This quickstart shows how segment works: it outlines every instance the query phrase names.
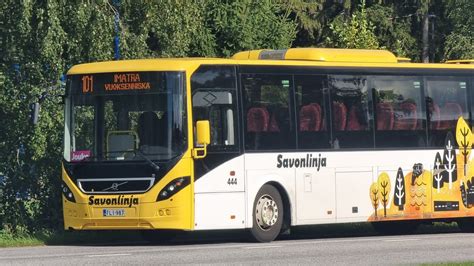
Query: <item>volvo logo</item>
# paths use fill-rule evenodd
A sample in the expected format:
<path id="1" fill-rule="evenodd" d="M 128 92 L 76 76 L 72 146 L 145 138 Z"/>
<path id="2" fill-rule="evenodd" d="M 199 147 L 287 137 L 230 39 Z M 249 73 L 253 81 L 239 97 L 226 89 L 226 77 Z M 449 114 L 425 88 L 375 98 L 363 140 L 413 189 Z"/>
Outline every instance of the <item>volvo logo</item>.
<path id="1" fill-rule="evenodd" d="M 111 186 L 107 188 L 102 190 L 103 191 L 118 191 L 119 187 L 120 186 L 125 184 L 129 182 L 128 181 L 124 181 L 126 182 L 118 183 L 114 182 Z"/>

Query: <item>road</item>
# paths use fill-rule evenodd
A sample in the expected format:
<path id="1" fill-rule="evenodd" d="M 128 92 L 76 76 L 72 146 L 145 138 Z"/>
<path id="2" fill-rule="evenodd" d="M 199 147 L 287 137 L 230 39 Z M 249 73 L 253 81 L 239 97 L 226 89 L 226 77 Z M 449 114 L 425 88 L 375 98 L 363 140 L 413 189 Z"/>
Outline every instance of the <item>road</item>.
<path id="1" fill-rule="evenodd" d="M 125 264 L 136 265 L 181 264 L 228 264 L 276 265 L 299 264 L 324 265 L 391 265 L 448 262 L 462 262 L 469 261 L 474 262 L 474 234 L 462 233 L 439 233 L 437 234 L 420 234 L 397 236 L 359 236 L 316 239 L 306 239 L 296 238 L 271 242 L 263 244 L 257 243 L 229 241 L 206 242 L 192 241 L 187 240 L 166 245 L 153 245 L 145 242 L 125 243 L 110 243 L 105 245 L 81 246 L 49 246 L 0 249 L 0 265 L 121 265 Z"/>

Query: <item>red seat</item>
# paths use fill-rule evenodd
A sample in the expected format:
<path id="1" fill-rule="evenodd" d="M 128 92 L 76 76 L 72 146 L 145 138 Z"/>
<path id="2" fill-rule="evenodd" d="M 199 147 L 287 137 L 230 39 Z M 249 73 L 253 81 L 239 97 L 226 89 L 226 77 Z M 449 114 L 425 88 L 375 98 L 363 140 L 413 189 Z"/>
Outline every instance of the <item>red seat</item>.
<path id="1" fill-rule="evenodd" d="M 377 121 L 377 130 L 393 130 L 394 120 L 393 106 L 389 103 L 378 103 L 376 107 Z"/>
<path id="2" fill-rule="evenodd" d="M 321 108 L 319 104 L 315 103 L 311 104 L 309 104 L 301 107 L 299 114 L 300 124 L 299 123 L 299 128 L 300 132 L 309 131 L 320 131 L 321 129 Z"/>
<path id="3" fill-rule="evenodd" d="M 333 124 L 334 130 L 339 131 L 344 130 L 346 125 L 347 115 L 347 110 L 346 106 L 342 103 L 338 102 L 333 102 L 332 108 L 333 112 Z"/>
<path id="4" fill-rule="evenodd" d="M 264 132 L 268 131 L 269 127 L 269 114 L 266 108 L 262 107 L 253 107 L 248 110 L 247 115 L 247 132 Z"/>
<path id="5" fill-rule="evenodd" d="M 396 115 L 393 128 L 396 130 L 415 130 L 417 126 L 417 108 L 415 104 L 413 103 L 408 102 L 404 102 L 399 105 L 400 108 Z"/>
<path id="6" fill-rule="evenodd" d="M 359 118 L 357 114 L 358 109 L 357 106 L 353 105 L 350 110 L 349 112 L 348 119 L 346 127 L 347 132 L 348 131 L 356 131 L 365 130 L 366 128 L 366 126 L 361 124 L 359 120 Z"/>
<path id="7" fill-rule="evenodd" d="M 463 111 L 460 105 L 456 103 L 449 102 L 448 101 L 440 111 L 440 120 L 441 120 L 439 128 L 440 129 L 444 130 L 449 129 L 455 129 L 458 118 L 462 116 L 463 112 Z"/>
<path id="8" fill-rule="evenodd" d="M 272 113 L 269 126 L 268 131 L 271 132 L 280 132 L 280 130 L 276 117 L 275 113 Z"/>

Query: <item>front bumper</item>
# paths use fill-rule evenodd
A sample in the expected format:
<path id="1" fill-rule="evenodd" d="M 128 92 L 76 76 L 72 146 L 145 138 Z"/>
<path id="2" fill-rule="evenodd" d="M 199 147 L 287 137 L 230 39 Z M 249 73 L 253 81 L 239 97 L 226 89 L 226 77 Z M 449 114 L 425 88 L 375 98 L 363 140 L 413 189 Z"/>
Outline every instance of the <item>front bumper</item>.
<path id="1" fill-rule="evenodd" d="M 91 205 L 87 203 L 76 203 L 68 201 L 63 195 L 64 226 L 66 230 L 103 230 L 128 229 L 132 230 L 141 229 L 172 229 L 191 230 L 193 229 L 191 217 L 191 203 L 185 199 L 187 195 L 191 193 L 189 186 L 175 195 L 172 199 L 161 202 L 146 202 L 131 206 L 130 205 L 122 206 L 103 206 Z M 109 210 L 119 210 L 124 212 L 123 216 L 117 217 L 104 216 L 104 209 Z"/>

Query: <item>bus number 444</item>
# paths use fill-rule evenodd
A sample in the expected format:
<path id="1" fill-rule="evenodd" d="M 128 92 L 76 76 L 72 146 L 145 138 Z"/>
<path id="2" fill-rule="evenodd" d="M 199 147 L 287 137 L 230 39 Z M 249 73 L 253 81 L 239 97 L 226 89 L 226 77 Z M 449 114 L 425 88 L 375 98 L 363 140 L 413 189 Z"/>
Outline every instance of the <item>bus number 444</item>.
<path id="1" fill-rule="evenodd" d="M 227 182 L 228 185 L 237 185 L 237 178 L 229 178 Z"/>

